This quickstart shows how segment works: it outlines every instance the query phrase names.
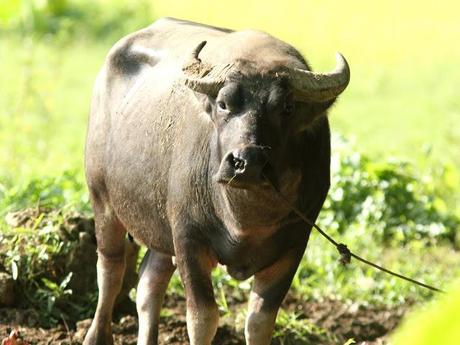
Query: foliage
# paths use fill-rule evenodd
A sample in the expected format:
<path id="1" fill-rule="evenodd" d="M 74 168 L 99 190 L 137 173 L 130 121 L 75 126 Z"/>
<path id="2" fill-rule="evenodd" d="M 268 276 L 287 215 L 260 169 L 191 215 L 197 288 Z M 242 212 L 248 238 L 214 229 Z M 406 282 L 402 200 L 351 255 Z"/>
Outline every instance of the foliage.
<path id="1" fill-rule="evenodd" d="M 2 72 L 0 102 L 0 184 L 5 189 L 24 184 L 35 178 L 46 176 L 59 176 L 66 170 L 74 171 L 80 180 L 83 181 L 83 153 L 86 121 L 90 100 L 90 91 L 94 78 L 106 52 L 105 48 L 98 45 L 79 44 L 63 46 L 59 44 L 28 39 L 23 42 L 0 35 L 0 55 L 7 51 L 8 59 L 0 59 L 0 68 Z"/>
<path id="2" fill-rule="evenodd" d="M 84 35 L 99 38 L 109 37 L 114 38 L 119 37 L 126 33 L 140 28 L 147 25 L 151 22 L 151 3 L 145 0 L 129 2 L 120 1 L 111 1 L 109 7 L 107 2 L 103 0 L 96 1 L 82 0 L 28 0 L 24 1 L 14 0 L 7 7 L 0 9 L 0 27 L 11 32 L 18 32 L 24 35 L 34 35 L 38 37 L 49 36 L 62 40 L 66 40 Z"/>
<path id="3" fill-rule="evenodd" d="M 22 186 L 14 187 L 3 192 L 0 203 L 0 269 L 10 272 L 20 287 L 22 306 L 35 308 L 39 315 L 39 322 L 44 326 L 49 326 L 61 321 L 64 316 L 68 320 L 76 320 L 90 316 L 96 295 L 96 290 L 83 296 L 73 296 L 71 290 L 68 285 L 74 273 L 69 271 L 69 257 L 74 249 L 78 242 L 78 229 L 71 229 L 67 221 L 78 212 L 89 212 L 89 207 L 87 195 L 82 184 L 78 179 L 75 172 L 64 172 L 62 176 L 34 179 Z"/>
<path id="4" fill-rule="evenodd" d="M 16 290 L 20 293 L 20 304 L 22 308 L 32 307 L 39 315 L 38 321 L 43 327 L 51 326 L 65 319 L 73 322 L 90 316 L 93 310 L 97 292 L 93 290 L 83 295 L 78 294 L 74 295 L 69 286 L 73 273 L 69 269 L 69 259 L 78 241 L 70 238 L 64 225 L 66 221 L 71 215 L 70 211 L 59 211 L 43 212 L 30 209 L 22 212 L 26 215 L 26 223 L 14 229 L 3 229 L 0 233 L 0 268 L 11 273 L 20 289 Z"/>
<path id="5" fill-rule="evenodd" d="M 282 345 L 308 344 L 329 343 L 337 343 L 337 339 L 333 335 L 328 333 L 327 331 L 316 326 L 307 320 L 299 318 L 299 316 L 291 312 L 289 313 L 281 309 L 277 317 L 277 322 L 273 336 L 275 343 L 278 343 Z"/>
<path id="6" fill-rule="evenodd" d="M 318 224 L 339 242 L 347 244 L 350 249 L 359 255 L 408 276 L 435 286 L 442 286 L 460 273 L 459 269 L 453 269 L 460 258 L 457 252 L 460 221 L 458 215 L 447 208 L 443 202 L 445 196 L 439 192 L 445 190 L 442 177 L 417 175 L 411 164 L 393 159 L 383 160 L 371 160 L 367 155 L 358 153 L 354 146 L 341 138 L 335 138 L 333 146 L 332 171 L 332 186 L 328 197 L 318 220 Z M 332 296 L 341 299 L 361 300 L 379 304 L 398 304 L 410 300 L 430 299 L 432 293 L 352 260 L 348 266 L 343 266 L 338 263 L 339 255 L 333 247 L 313 230 L 305 256 L 300 265 L 293 282 L 293 288 L 299 295 L 319 297 Z"/>
<path id="7" fill-rule="evenodd" d="M 372 233 L 373 238 L 379 243 L 399 245 L 415 240 L 422 240 L 426 243 L 436 244 L 438 240 L 447 240 L 455 244 L 456 233 L 460 230 L 460 218 L 448 211 L 442 195 L 438 194 L 438 189 L 442 182 L 442 175 L 438 180 L 436 176 L 417 176 L 412 165 L 407 162 L 391 159 L 387 161 L 374 161 L 356 151 L 354 147 L 340 138 L 336 138 L 334 145 L 334 154 L 332 162 L 332 179 L 329 197 L 321 214 L 321 224 L 327 228 L 341 234 L 352 228 L 365 229 Z"/>
<path id="8" fill-rule="evenodd" d="M 434 344 L 455 345 L 460 343 L 460 329 L 458 326 L 458 311 L 460 308 L 460 295 L 459 282 L 457 281 L 452 287 L 451 291 L 447 295 L 443 296 L 433 303 L 419 311 L 408 316 L 404 323 L 395 333 L 393 339 L 392 344 L 397 345 L 430 345 Z"/>
<path id="9" fill-rule="evenodd" d="M 23 185 L 15 186 L 8 189 L 4 187 L 0 190 L 0 215 L 4 216 L 7 212 L 34 207 L 40 210 L 44 210 L 48 211 L 63 207 L 76 209 L 82 211 L 89 211 L 88 198 L 86 187 L 80 179 L 76 171 L 64 171 L 61 176 L 53 177 L 48 177 L 34 178 Z"/>

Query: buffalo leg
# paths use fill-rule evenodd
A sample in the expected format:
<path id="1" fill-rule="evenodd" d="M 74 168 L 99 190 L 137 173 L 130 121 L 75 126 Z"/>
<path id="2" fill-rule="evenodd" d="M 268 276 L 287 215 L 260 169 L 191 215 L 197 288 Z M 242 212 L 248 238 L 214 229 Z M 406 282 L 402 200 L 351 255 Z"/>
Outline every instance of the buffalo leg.
<path id="1" fill-rule="evenodd" d="M 178 267 L 185 289 L 187 308 L 186 316 L 187 324 L 187 329 L 191 345 L 210 345 L 217 329 L 219 316 L 217 305 L 215 301 L 211 279 L 211 271 L 215 267 L 216 262 L 209 250 L 198 241 L 189 238 L 175 240 L 175 249 Z"/>
<path id="2" fill-rule="evenodd" d="M 161 307 L 166 290 L 171 277 L 175 269 L 171 256 L 160 253 L 153 250 L 149 250 L 144 257 L 140 270 L 140 279 L 138 284 L 136 302 L 139 321 L 139 328 L 138 345 L 152 345 L 158 343 L 158 330 Z"/>
<path id="3" fill-rule="evenodd" d="M 276 262 L 270 266 L 261 271 L 256 273 L 252 290 L 250 295 L 248 311 L 245 326 L 245 336 L 247 345 L 266 345 L 270 344 L 278 310 L 289 288 L 305 248 L 306 244 L 292 249 Z"/>
<path id="4" fill-rule="evenodd" d="M 98 249 L 97 274 L 97 280 L 99 292 L 97 307 L 93 321 L 83 343 L 85 345 L 98 345 L 113 344 L 113 340 L 111 326 L 113 307 L 117 296 L 121 289 L 125 267 L 125 239 L 126 231 L 112 210 L 95 204 L 93 206 L 95 214 L 96 232 L 97 245 Z"/>

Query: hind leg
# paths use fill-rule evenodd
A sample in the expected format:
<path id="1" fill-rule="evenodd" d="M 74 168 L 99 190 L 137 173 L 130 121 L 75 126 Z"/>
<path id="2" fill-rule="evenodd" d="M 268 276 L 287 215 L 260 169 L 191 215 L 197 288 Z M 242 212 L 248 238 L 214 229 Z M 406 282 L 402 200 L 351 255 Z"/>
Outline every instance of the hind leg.
<path id="1" fill-rule="evenodd" d="M 111 209 L 95 202 L 93 205 L 95 216 L 98 258 L 97 265 L 97 280 L 99 292 L 97 307 L 93 321 L 83 343 L 85 345 L 100 345 L 113 344 L 112 329 L 111 330 L 112 312 L 116 298 L 120 291 L 122 285 L 125 268 L 125 240 L 126 230 Z"/>
<path id="2" fill-rule="evenodd" d="M 157 252 L 153 250 L 149 250 L 144 257 L 140 270 L 140 277 L 137 290 L 136 302 L 139 321 L 139 326 L 138 345 L 152 345 L 158 343 L 158 330 L 161 307 L 166 290 L 171 277 L 175 269 L 171 256 Z"/>

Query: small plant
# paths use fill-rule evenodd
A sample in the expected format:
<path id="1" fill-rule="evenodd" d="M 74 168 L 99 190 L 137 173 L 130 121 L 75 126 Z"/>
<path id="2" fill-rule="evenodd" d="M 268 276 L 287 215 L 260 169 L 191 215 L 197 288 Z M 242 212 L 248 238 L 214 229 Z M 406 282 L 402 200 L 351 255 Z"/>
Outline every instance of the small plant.
<path id="1" fill-rule="evenodd" d="M 337 339 L 332 335 L 327 332 L 327 331 L 316 326 L 307 320 L 292 312 L 288 313 L 281 308 L 278 314 L 277 321 L 273 337 L 280 345 L 311 345 L 321 343 L 337 343 Z"/>
<path id="2" fill-rule="evenodd" d="M 348 340 L 343 344 L 346 345 L 356 344 L 357 343 L 353 340 L 355 339 L 350 339 Z"/>
<path id="3" fill-rule="evenodd" d="M 17 227 L 0 232 L 0 267 L 11 274 L 16 281 L 19 287 L 21 307 L 33 307 L 39 314 L 39 321 L 42 326 L 51 326 L 61 322 L 63 317 L 70 321 L 75 321 L 89 316 L 94 306 L 96 291 L 96 283 L 90 284 L 84 292 L 73 295 L 71 285 L 78 286 L 73 279 L 73 267 L 72 256 L 76 251 L 77 246 L 81 247 L 82 243 L 79 234 L 80 229 L 69 224 L 69 219 L 75 219 L 76 215 L 74 211 L 66 213 L 60 211 L 42 212 L 37 214 L 35 210 L 28 209 L 22 212 L 15 213 L 24 223 Z M 95 245 L 93 245 L 93 256 L 95 257 Z M 86 268 L 94 271 L 94 267 Z"/>

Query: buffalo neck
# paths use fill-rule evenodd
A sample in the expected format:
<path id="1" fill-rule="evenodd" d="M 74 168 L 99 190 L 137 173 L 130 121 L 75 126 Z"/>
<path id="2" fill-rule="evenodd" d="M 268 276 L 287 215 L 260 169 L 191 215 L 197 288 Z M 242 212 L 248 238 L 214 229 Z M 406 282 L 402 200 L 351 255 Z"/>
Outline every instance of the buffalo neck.
<path id="1" fill-rule="evenodd" d="M 274 232 L 286 221 L 290 213 L 290 209 L 279 197 L 271 187 L 247 189 L 237 189 L 214 182 L 213 190 L 215 191 L 214 202 L 215 209 L 218 216 L 226 228 L 236 237 L 245 237 L 252 234 L 263 237 L 271 235 Z"/>

